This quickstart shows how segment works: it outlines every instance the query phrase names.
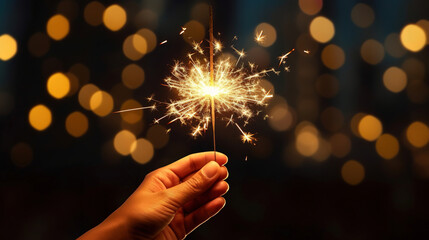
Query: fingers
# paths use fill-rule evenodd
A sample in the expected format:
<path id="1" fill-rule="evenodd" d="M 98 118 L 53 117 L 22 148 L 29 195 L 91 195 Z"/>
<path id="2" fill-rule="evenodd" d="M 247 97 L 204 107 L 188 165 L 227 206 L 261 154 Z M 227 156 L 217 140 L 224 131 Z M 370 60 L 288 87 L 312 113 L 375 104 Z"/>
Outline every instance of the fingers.
<path id="1" fill-rule="evenodd" d="M 209 162 L 214 160 L 215 158 L 214 156 L 215 152 L 211 151 L 212 152 L 205 152 L 193 154 L 187 156 L 171 164 L 163 167 L 172 171 L 181 179 L 193 172 L 197 171 L 204 166 Z M 222 166 L 227 163 L 228 159 L 226 155 L 222 154 L 223 153 L 216 152 L 216 161 L 220 166 Z"/>
<path id="2" fill-rule="evenodd" d="M 226 202 L 224 198 L 220 197 L 219 197 L 202 206 L 186 216 L 185 217 L 185 226 L 186 234 L 189 234 L 191 232 L 200 225 L 215 215 L 224 207 Z"/>
<path id="3" fill-rule="evenodd" d="M 209 189 L 218 179 L 220 170 L 220 167 L 218 163 L 213 161 L 210 161 L 199 171 L 195 174 L 189 179 L 177 185 L 166 190 L 165 191 L 167 197 L 167 201 L 172 207 L 177 209 L 181 207 L 191 200 L 199 196 Z"/>
<path id="4" fill-rule="evenodd" d="M 227 179 L 227 178 L 229 175 L 229 173 L 226 167 L 225 166 L 221 166 L 219 173 L 218 181 L 223 180 Z M 193 172 L 191 173 L 182 179 L 181 180 L 182 182 L 187 180 L 189 179 L 197 173 L 195 172 Z"/>
<path id="5" fill-rule="evenodd" d="M 202 195 L 194 199 L 187 203 L 183 206 L 184 213 L 188 213 L 192 212 L 203 205 L 212 200 L 223 195 L 228 192 L 229 188 L 229 187 L 228 183 L 224 181 L 220 181 L 220 182 L 215 183 L 209 190 Z"/>

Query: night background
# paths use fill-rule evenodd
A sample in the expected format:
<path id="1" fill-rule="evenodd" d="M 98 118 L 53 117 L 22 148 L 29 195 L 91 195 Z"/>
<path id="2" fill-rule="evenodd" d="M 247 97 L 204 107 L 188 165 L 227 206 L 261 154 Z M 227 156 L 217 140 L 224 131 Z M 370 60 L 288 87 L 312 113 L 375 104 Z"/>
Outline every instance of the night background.
<path id="1" fill-rule="evenodd" d="M 427 71 L 429 56 L 429 2 L 413 0 L 346 1 L 342 0 L 248 0 L 228 1 L 213 1 L 215 38 L 225 46 L 220 55 L 237 59 L 238 55 L 231 46 L 247 53 L 240 63 L 254 62 L 261 69 L 277 68 L 280 74 L 270 73 L 261 80 L 261 85 L 275 94 L 267 106 L 242 129 L 255 134 L 257 144 L 242 143 L 239 130 L 218 116 L 216 133 L 217 149 L 229 156 L 229 191 L 225 196 L 227 204 L 219 214 L 189 235 L 186 239 L 421 239 L 429 234 L 429 80 Z M 157 104 L 157 109 L 114 114 L 118 110 L 152 105 L 148 97 L 167 102 L 176 96 L 162 83 L 169 76 L 176 60 L 185 61 L 194 40 L 207 49 L 209 13 L 209 1 L 139 0 L 113 1 L 42 0 L 38 1 L 0 0 L 0 179 L 0 239 L 74 239 L 98 224 L 123 203 L 141 182 L 146 174 L 192 153 L 213 150 L 211 130 L 196 138 L 190 135 L 193 127 L 164 119 L 155 125 L 154 120 L 163 116 L 166 107 Z M 295 49 L 281 66 L 278 57 Z M 259 42 L 254 39 L 262 31 L 264 39 Z M 186 26 L 185 34 L 178 34 Z"/>

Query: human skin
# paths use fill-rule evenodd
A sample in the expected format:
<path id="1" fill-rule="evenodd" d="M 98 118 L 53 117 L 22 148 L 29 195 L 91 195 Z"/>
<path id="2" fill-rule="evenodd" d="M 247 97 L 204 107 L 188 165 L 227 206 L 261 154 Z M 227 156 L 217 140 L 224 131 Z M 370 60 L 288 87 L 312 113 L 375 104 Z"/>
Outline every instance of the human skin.
<path id="1" fill-rule="evenodd" d="M 222 196 L 228 191 L 229 187 L 225 180 L 228 176 L 228 172 L 225 166 L 228 160 L 226 155 L 216 152 L 216 160 L 212 151 L 189 155 L 171 164 L 158 169 L 146 175 L 142 183 L 128 199 L 115 211 L 101 223 L 80 237 L 79 240 L 96 239 L 182 239 L 200 225 L 218 213 L 224 206 L 226 202 Z"/>

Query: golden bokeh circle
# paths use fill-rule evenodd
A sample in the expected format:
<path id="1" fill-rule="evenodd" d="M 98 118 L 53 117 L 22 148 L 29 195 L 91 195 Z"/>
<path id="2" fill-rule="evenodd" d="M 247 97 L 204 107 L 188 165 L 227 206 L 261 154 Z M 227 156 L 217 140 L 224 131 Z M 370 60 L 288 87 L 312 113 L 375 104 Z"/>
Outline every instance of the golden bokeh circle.
<path id="1" fill-rule="evenodd" d="M 402 30 L 400 34 L 400 39 L 403 46 L 410 51 L 415 52 L 417 52 L 421 50 L 426 44 L 427 39 L 426 38 L 426 34 L 424 30 L 419 26 L 415 24 L 407 24 Z"/>
<path id="2" fill-rule="evenodd" d="M 112 31 L 117 31 L 121 29 L 126 23 L 127 19 L 127 15 L 125 10 L 119 5 L 117 4 L 113 4 L 108 7 L 104 10 L 103 17 L 103 22 L 106 27 L 107 28 Z"/>
<path id="3" fill-rule="evenodd" d="M 0 60 L 6 61 L 9 60 L 15 56 L 17 52 L 17 44 L 16 40 L 10 35 L 8 34 L 4 34 L 0 36 Z"/>
<path id="4" fill-rule="evenodd" d="M 380 120 L 374 116 L 370 115 L 365 115 L 360 121 L 358 125 L 358 127 L 359 135 L 364 139 L 368 141 L 374 141 L 382 134 L 383 128 L 382 124 Z"/>
<path id="5" fill-rule="evenodd" d="M 133 151 L 131 153 L 133 160 L 140 164 L 145 164 L 151 160 L 154 154 L 154 148 L 151 142 L 146 139 L 142 138 L 140 138 L 133 142 L 131 149 L 132 147 Z"/>
<path id="6" fill-rule="evenodd" d="M 383 83 L 386 88 L 390 91 L 396 93 L 400 92 L 405 89 L 405 88 L 407 84 L 407 76 L 405 72 L 401 69 L 397 67 L 390 67 L 384 72 L 383 77 Z"/>
<path id="7" fill-rule="evenodd" d="M 80 90 L 78 96 L 78 100 L 81 106 L 87 110 L 91 110 L 90 103 L 91 96 L 96 92 L 99 91 L 99 88 L 93 84 L 85 84 Z"/>
<path id="8" fill-rule="evenodd" d="M 388 134 L 383 134 L 377 139 L 376 144 L 376 150 L 379 155 L 383 158 L 388 160 L 393 158 L 398 154 L 399 150 L 399 143 L 397 139 L 392 135 Z"/>
<path id="9" fill-rule="evenodd" d="M 374 23 L 375 15 L 374 11 L 369 5 L 362 3 L 357 3 L 353 8 L 351 12 L 351 18 L 354 24 L 359 27 L 362 28 L 366 28 L 372 25 L 373 21 Z"/>
<path id="10" fill-rule="evenodd" d="M 420 121 L 415 121 L 409 125 L 406 131 L 406 136 L 409 143 L 413 146 L 417 148 L 421 148 L 428 144 L 429 140 L 429 130 L 428 126 L 424 123 Z"/>
<path id="11" fill-rule="evenodd" d="M 67 116 L 65 123 L 65 126 L 68 133 L 72 136 L 77 138 L 80 137 L 86 133 L 88 129 L 89 124 L 88 123 L 88 118 L 82 113 L 78 111 L 75 111 Z"/>
<path id="12" fill-rule="evenodd" d="M 322 50 L 321 58 L 323 63 L 326 67 L 331 69 L 334 70 L 338 69 L 345 64 L 345 54 L 343 50 L 343 49 L 336 45 L 332 44 L 331 44 L 327 46 Z"/>
<path id="13" fill-rule="evenodd" d="M 103 14 L 105 10 L 105 8 L 103 4 L 97 1 L 92 1 L 85 6 L 84 11 L 84 18 L 87 23 L 92 26 L 97 26 L 102 24 L 103 22 Z"/>
<path id="14" fill-rule="evenodd" d="M 379 42 L 373 39 L 367 39 L 362 45 L 360 50 L 361 56 L 365 62 L 374 65 L 379 63 L 383 60 L 384 56 L 384 49 L 383 45 Z"/>
<path id="15" fill-rule="evenodd" d="M 58 14 L 53 16 L 48 20 L 46 28 L 48 35 L 53 39 L 58 41 L 64 39 L 68 34 L 70 29 L 70 25 L 68 19 L 64 16 L 60 14 Z"/>
<path id="16" fill-rule="evenodd" d="M 311 21 L 310 26 L 310 33 L 313 38 L 317 41 L 321 43 L 325 43 L 329 41 L 334 37 L 335 33 L 335 29 L 334 25 L 331 20 L 327 18 L 322 16 L 318 16 Z"/>
<path id="17" fill-rule="evenodd" d="M 115 150 L 120 154 L 124 156 L 126 156 L 130 154 L 135 150 L 135 143 L 136 139 L 135 135 L 131 132 L 127 130 L 122 130 L 116 134 L 113 141 Z"/>
<path id="18" fill-rule="evenodd" d="M 60 99 L 64 97 L 69 93 L 70 89 L 70 81 L 68 77 L 64 74 L 60 72 L 59 72 L 52 74 L 49 78 L 47 82 L 47 90 L 49 94 L 53 97 L 57 99 Z"/>
<path id="19" fill-rule="evenodd" d="M 110 94 L 104 91 L 98 90 L 90 97 L 89 105 L 91 110 L 97 115 L 102 117 L 106 116 L 112 112 L 113 108 L 113 99 Z"/>
<path id="20" fill-rule="evenodd" d="M 52 121 L 52 114 L 49 108 L 48 108 L 44 105 L 40 104 L 35 106 L 30 110 L 28 118 L 29 120 L 30 125 L 35 129 L 39 131 L 42 131 L 49 127 Z"/>
<path id="21" fill-rule="evenodd" d="M 345 163 L 344 164 L 341 169 L 341 175 L 344 181 L 348 184 L 353 186 L 356 185 L 360 184 L 363 180 L 365 176 L 365 170 L 362 164 L 357 161 L 353 160 L 350 160 Z"/>
<path id="22" fill-rule="evenodd" d="M 276 29 L 271 25 L 271 24 L 263 22 L 265 23 L 261 23 L 255 28 L 254 33 L 255 35 L 259 35 L 261 32 L 264 37 L 261 41 L 257 41 L 258 44 L 264 47 L 268 47 L 272 45 L 276 41 L 277 37 Z"/>
<path id="23" fill-rule="evenodd" d="M 298 3 L 301 10 L 303 12 L 308 15 L 314 15 L 318 13 L 319 13 L 322 8 L 323 4 L 323 0 L 299 0 Z"/>

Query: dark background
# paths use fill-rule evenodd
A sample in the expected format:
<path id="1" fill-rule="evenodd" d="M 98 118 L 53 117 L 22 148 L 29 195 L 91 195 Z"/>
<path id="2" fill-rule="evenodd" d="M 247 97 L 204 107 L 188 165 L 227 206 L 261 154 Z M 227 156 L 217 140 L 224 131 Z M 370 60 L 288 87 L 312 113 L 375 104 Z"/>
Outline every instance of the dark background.
<path id="1" fill-rule="evenodd" d="M 256 146 L 241 143 L 236 129 L 226 128 L 222 122 L 218 124 L 217 149 L 230 157 L 228 165 L 230 190 L 226 196 L 227 204 L 219 214 L 190 235 L 188 239 L 419 239 L 428 235 L 429 191 L 427 170 L 415 165 L 416 155 L 429 152 L 428 145 L 418 150 L 407 144 L 404 132 L 410 123 L 417 120 L 429 123 L 428 101 L 411 102 L 406 90 L 396 95 L 386 91 L 381 81 L 384 70 L 390 66 L 400 66 L 407 58 L 417 58 L 427 70 L 428 48 L 416 53 L 408 52 L 400 58 L 394 58 L 386 54 L 382 62 L 372 66 L 361 59 L 359 52 L 360 46 L 366 39 L 373 38 L 383 43 L 387 35 L 393 32 L 399 33 L 406 24 L 428 18 L 429 5 L 427 1 L 386 0 L 374 1 L 361 1 L 325 0 L 320 15 L 326 16 L 334 23 L 336 34 L 330 42 L 340 46 L 346 54 L 345 64 L 339 70 L 331 70 L 325 67 L 320 59 L 321 49 L 327 44 L 316 44 L 308 56 L 296 51 L 288 60 L 291 71 L 267 77 L 275 87 L 277 95 L 282 96 L 295 112 L 293 126 L 286 131 L 275 131 L 259 117 L 249 124 L 260 140 Z M 118 207 L 133 192 L 147 173 L 191 153 L 212 150 L 211 134 L 195 139 L 188 135 L 189 127 L 173 124 L 168 144 L 161 149 L 157 149 L 152 160 L 144 165 L 138 164 L 130 157 L 123 157 L 113 151 L 106 155 L 102 153 L 105 148 L 113 148 L 112 139 L 122 128 L 119 115 L 111 115 L 101 118 L 80 106 L 76 95 L 55 101 L 46 91 L 46 80 L 55 71 L 65 71 L 76 62 L 84 63 L 90 70 L 90 82 L 108 91 L 121 81 L 121 70 L 132 61 L 122 54 L 122 40 L 143 26 L 136 26 L 131 20 L 118 32 L 111 32 L 102 25 L 95 27 L 90 26 L 83 20 L 83 9 L 89 1 L 73 1 L 77 7 L 76 17 L 71 22 L 70 34 L 61 41 L 51 41 L 50 49 L 43 57 L 35 57 L 28 52 L 27 41 L 36 31 L 45 32 L 47 19 L 58 12 L 59 1 L 0 1 L 0 34 L 8 33 L 18 41 L 18 53 L 10 61 L 0 62 L 0 89 L 4 108 L 1 115 L 0 192 L 0 239 L 74 239 L 99 223 Z M 270 65 L 276 65 L 278 56 L 295 47 L 298 37 L 308 32 L 308 25 L 313 17 L 302 13 L 296 0 L 241 1 L 214 1 L 215 31 L 221 33 L 220 39 L 226 43 L 236 35 L 238 48 L 248 49 L 258 45 L 253 41 L 254 29 L 260 22 L 268 22 L 277 29 L 277 41 L 270 47 L 264 49 L 270 56 Z M 147 96 L 156 93 L 157 98 L 166 99 L 169 90 L 161 85 L 163 79 L 168 76 L 174 60 L 183 58 L 192 49 L 178 34 L 180 27 L 190 20 L 191 8 L 200 1 L 133 1 L 100 1 L 106 6 L 117 3 L 124 7 L 130 20 L 140 9 L 159 9 L 157 24 L 149 26 L 156 34 L 159 42 L 167 38 L 169 43 L 159 46 L 136 63 L 145 70 L 145 81 L 141 87 L 131 92 L 130 96 L 145 105 Z M 344 115 L 344 122 L 339 130 L 351 138 L 351 151 L 342 158 L 331 156 L 322 162 L 303 157 L 293 150 L 295 138 L 294 129 L 298 122 L 305 120 L 312 122 L 326 139 L 334 133 L 324 128 L 319 117 L 322 110 L 329 106 L 336 106 Z M 365 112 L 377 116 L 383 124 L 384 131 L 396 136 L 400 143 L 400 152 L 391 160 L 385 160 L 376 153 L 375 144 L 352 135 L 349 122 L 357 112 Z M 48 105 L 53 113 L 53 122 L 47 130 L 40 132 L 33 129 L 28 122 L 28 111 L 39 102 Z M 89 119 L 89 130 L 80 138 L 72 138 L 64 128 L 64 121 L 68 114 L 76 110 L 84 113 Z M 322 73 L 330 73 L 339 79 L 339 93 L 333 98 L 323 98 L 314 91 L 314 82 Z M 375 11 L 375 22 L 366 29 L 356 27 L 350 18 L 351 9 L 359 2 L 367 3 Z M 365 178 L 356 186 L 348 185 L 341 176 L 341 166 L 350 159 L 358 160 L 365 167 Z M 11 150 L 18 142 L 25 142 L 32 147 L 33 156 L 26 166 L 17 166 L 11 159 Z M 307 88 L 313 91 L 317 107 L 309 113 L 299 108 Z M 144 137 L 154 118 L 163 113 L 161 108 L 158 112 L 144 112 L 143 131 L 137 136 Z M 313 72 L 311 76 L 302 76 L 303 72 Z M 422 79 L 427 87 L 428 79 L 426 75 Z M 115 102 L 115 110 L 121 106 Z"/>

